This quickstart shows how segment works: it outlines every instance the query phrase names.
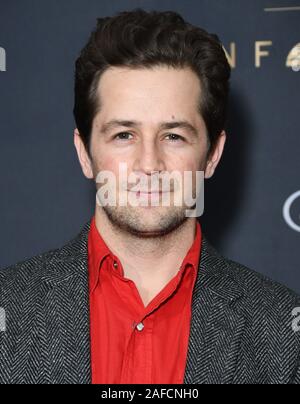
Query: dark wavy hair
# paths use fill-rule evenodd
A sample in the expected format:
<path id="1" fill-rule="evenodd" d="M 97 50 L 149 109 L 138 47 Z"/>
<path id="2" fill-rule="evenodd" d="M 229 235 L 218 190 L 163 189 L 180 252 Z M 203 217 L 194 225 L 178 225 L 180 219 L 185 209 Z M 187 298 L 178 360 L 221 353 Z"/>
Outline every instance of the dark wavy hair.
<path id="1" fill-rule="evenodd" d="M 88 152 L 90 147 L 90 141 L 93 119 L 101 107 L 97 94 L 97 89 L 102 73 L 110 67 L 150 68 L 161 65 L 177 68 L 189 67 L 196 73 L 200 80 L 201 86 L 201 96 L 199 102 L 199 112 L 204 120 L 208 134 L 210 150 L 214 148 L 217 140 L 226 123 L 229 83 L 231 69 L 220 41 L 217 35 L 208 33 L 203 29 L 186 22 L 178 13 L 171 11 L 160 12 L 156 11 L 148 12 L 139 8 L 129 11 L 120 12 L 112 17 L 98 18 L 96 28 L 91 34 L 87 44 L 81 51 L 75 65 L 75 98 L 73 112 L 78 130 Z"/>

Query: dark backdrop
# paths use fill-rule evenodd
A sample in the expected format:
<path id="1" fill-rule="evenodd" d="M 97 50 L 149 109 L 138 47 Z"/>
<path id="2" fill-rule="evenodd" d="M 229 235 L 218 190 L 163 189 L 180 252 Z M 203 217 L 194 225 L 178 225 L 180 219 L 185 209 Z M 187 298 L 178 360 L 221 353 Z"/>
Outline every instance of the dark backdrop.
<path id="1" fill-rule="evenodd" d="M 232 92 L 230 102 L 230 120 L 225 154 L 215 176 L 206 182 L 205 213 L 201 220 L 206 235 L 221 253 L 277 280 L 300 292 L 300 197 L 296 194 L 300 189 L 300 148 L 299 109 L 300 69 L 285 66 L 288 54 L 300 41 L 300 1 L 242 0 L 151 0 L 146 1 L 66 0 L 0 0 L 0 43 L 2 59 L 0 77 L 0 181 L 1 187 L 0 210 L 0 267 L 4 267 L 50 249 L 59 247 L 75 235 L 92 214 L 94 206 L 94 186 L 82 176 L 73 145 L 73 83 L 74 61 L 96 23 L 96 18 L 139 7 L 150 9 L 178 11 L 190 22 L 218 34 L 230 56 L 232 43 L 236 48 L 236 64 L 232 73 Z M 259 41 L 271 41 L 260 49 L 270 53 L 262 58 L 260 68 L 255 66 L 255 44 Z M 283 214 L 283 208 L 287 200 L 295 193 L 294 201 L 287 210 L 287 219 Z"/>

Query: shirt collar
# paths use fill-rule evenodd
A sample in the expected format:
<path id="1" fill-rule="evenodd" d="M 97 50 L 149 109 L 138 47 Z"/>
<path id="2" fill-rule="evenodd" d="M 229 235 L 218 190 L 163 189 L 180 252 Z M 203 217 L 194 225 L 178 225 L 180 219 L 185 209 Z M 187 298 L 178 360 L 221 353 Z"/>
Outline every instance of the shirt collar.
<path id="1" fill-rule="evenodd" d="M 110 256 L 112 260 L 118 262 L 118 258 L 114 256 L 114 255 L 106 244 L 96 226 L 95 216 L 92 217 L 91 224 L 88 239 L 89 280 L 90 284 L 90 290 L 93 291 L 97 285 L 99 277 L 99 272 L 102 264 L 105 259 Z M 197 220 L 196 225 L 196 232 L 194 241 L 191 247 L 185 257 L 180 268 L 184 268 L 188 266 L 192 266 L 197 274 L 198 270 L 201 251 L 202 237 L 202 231 L 200 223 Z"/>
<path id="2" fill-rule="evenodd" d="M 89 276 L 90 290 L 93 291 L 96 286 L 98 282 L 99 272 L 101 266 L 104 260 L 107 256 L 114 256 L 104 241 L 101 235 L 96 226 L 95 216 L 92 217 L 91 224 L 88 239 L 88 258 L 89 262 L 88 264 L 89 272 Z"/>
<path id="3" fill-rule="evenodd" d="M 202 241 L 202 231 L 201 226 L 199 221 L 197 221 L 196 224 L 196 232 L 193 244 L 192 245 L 185 257 L 183 262 L 181 268 L 185 268 L 187 265 L 191 265 L 197 273 L 198 271 L 200 258 Z"/>

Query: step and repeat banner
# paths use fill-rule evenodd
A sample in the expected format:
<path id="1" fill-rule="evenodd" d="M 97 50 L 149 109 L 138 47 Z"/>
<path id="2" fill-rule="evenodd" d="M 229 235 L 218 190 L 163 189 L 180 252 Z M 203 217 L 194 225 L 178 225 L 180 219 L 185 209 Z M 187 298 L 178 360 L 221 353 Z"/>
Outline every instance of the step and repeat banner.
<path id="1" fill-rule="evenodd" d="M 178 12 L 188 21 L 218 35 L 222 42 L 232 69 L 231 89 L 226 147 L 222 160 L 214 177 L 205 182 L 205 203 L 204 214 L 199 220 L 208 239 L 224 255 L 272 278 L 300 292 L 300 1 L 242 0 L 147 0 L 143 1 L 69 0 L 54 1 L 38 0 L 0 0 L 0 177 L 1 187 L 0 210 L 0 267 L 5 267 L 47 250 L 59 247 L 78 233 L 94 212 L 95 186 L 83 177 L 73 145 L 73 94 L 74 62 L 98 18 L 139 7 L 149 10 L 173 10 Z"/>

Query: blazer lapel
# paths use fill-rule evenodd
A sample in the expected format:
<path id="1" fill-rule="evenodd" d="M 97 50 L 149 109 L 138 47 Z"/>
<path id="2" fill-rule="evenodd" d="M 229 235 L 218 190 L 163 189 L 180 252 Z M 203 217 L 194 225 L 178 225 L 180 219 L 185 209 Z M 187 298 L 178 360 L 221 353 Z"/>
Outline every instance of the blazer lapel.
<path id="1" fill-rule="evenodd" d="M 236 311 L 234 303 L 237 299 L 242 297 L 241 291 L 233 277 L 229 275 L 227 263 L 208 242 L 203 235 L 201 255 L 198 277 L 193 294 L 191 327 L 187 363 L 184 384 L 230 384 L 233 379 L 238 357 L 240 340 L 245 326 L 245 317 Z"/>

